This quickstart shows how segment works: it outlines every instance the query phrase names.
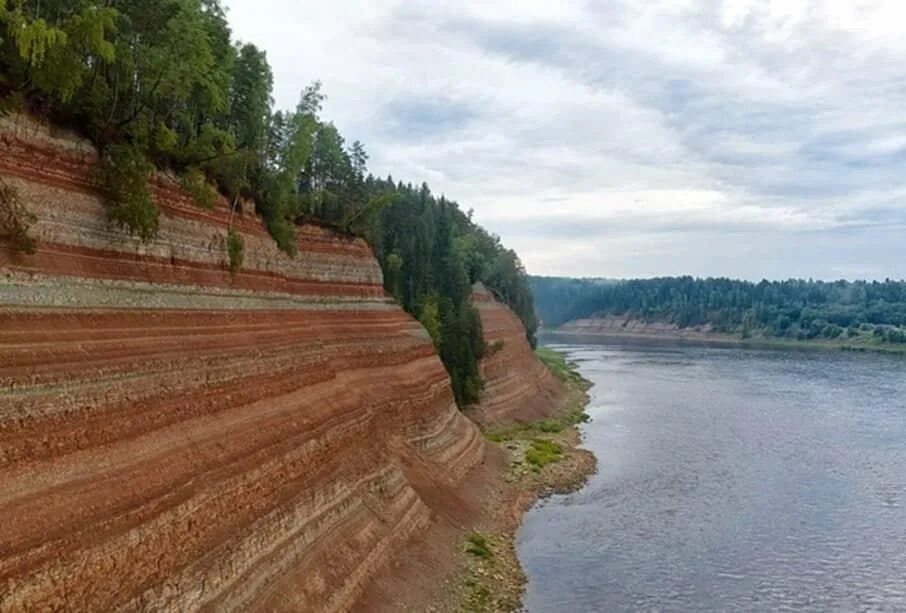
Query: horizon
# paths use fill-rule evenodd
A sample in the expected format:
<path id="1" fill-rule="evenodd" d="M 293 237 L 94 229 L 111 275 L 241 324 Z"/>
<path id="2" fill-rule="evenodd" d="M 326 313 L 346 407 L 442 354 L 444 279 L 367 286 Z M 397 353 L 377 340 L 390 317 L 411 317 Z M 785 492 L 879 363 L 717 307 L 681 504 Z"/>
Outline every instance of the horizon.
<path id="1" fill-rule="evenodd" d="M 882 279 L 872 278 L 805 278 L 797 277 L 775 278 L 751 278 L 705 275 L 682 274 L 676 275 L 658 275 L 631 277 L 572 276 L 555 274 L 549 275 L 540 275 L 527 272 L 529 278 L 561 279 L 565 280 L 621 282 L 630 281 L 647 281 L 668 278 L 672 279 L 690 277 L 695 280 L 703 280 L 716 279 L 743 282 L 757 284 L 762 282 L 779 283 L 794 281 L 799 282 L 812 282 L 829 284 L 841 282 L 848 283 L 906 283 L 906 278 L 886 278 Z"/>
<path id="2" fill-rule="evenodd" d="M 900 26 L 906 16 L 904 5 L 881 0 L 853 7 L 839 0 L 763 4 L 753 1 L 632 3 L 628 0 L 564 4 L 481 2 L 426 7 L 397 2 L 366 3 L 354 0 L 297 4 L 280 0 L 267 12 L 250 0 L 226 0 L 233 37 L 265 48 L 274 70 L 276 105 L 293 108 L 304 85 L 320 79 L 328 96 L 323 110 L 349 140 L 361 140 L 369 151 L 373 174 L 428 185 L 476 213 L 474 218 L 519 253 L 530 273 L 624 277 L 683 274 L 753 278 L 902 278 L 906 180 L 901 171 L 906 155 L 905 89 L 897 86 L 906 54 Z M 298 24 L 306 24 L 307 36 L 299 36 Z"/>

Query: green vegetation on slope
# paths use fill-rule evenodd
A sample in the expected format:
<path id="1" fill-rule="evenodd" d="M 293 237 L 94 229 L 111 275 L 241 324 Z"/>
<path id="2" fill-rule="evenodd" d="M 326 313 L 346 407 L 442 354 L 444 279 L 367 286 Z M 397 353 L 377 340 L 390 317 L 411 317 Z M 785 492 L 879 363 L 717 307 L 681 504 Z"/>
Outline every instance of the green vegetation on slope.
<path id="1" fill-rule="evenodd" d="M 558 378 L 566 383 L 575 384 L 580 387 L 587 385 L 587 381 L 579 374 L 577 364 L 567 360 L 564 354 L 560 352 L 547 347 L 538 347 L 535 352 L 539 360 Z"/>
<path id="2" fill-rule="evenodd" d="M 500 443 L 520 439 L 534 442 L 543 439 L 546 434 L 558 434 L 571 427 L 589 420 L 585 410 L 588 398 L 586 392 L 592 384 L 579 373 L 577 364 L 567 360 L 563 353 L 547 347 L 540 347 L 535 350 L 536 355 L 554 375 L 566 384 L 568 404 L 554 417 L 548 419 L 499 427 L 488 428 L 484 432 L 486 438 L 493 442 Z"/>
<path id="3" fill-rule="evenodd" d="M 566 392 L 560 412 L 550 419 L 528 423 L 494 427 L 484 430 L 485 437 L 498 444 L 507 456 L 508 466 L 504 478 L 520 495 L 508 496 L 494 505 L 500 515 L 496 522 L 482 528 L 490 531 L 468 534 L 463 543 L 466 555 L 459 610 L 481 612 L 522 610 L 521 599 L 525 578 L 516 556 L 514 515 L 522 512 L 526 494 L 533 498 L 550 494 L 576 491 L 594 471 L 595 457 L 587 450 L 577 449 L 581 439 L 574 426 L 589 419 L 584 411 L 589 399 L 587 392 L 591 384 L 578 373 L 576 365 L 557 352 L 548 348 L 539 348 L 537 352 L 556 376 L 565 382 Z"/>
<path id="4" fill-rule="evenodd" d="M 532 298 L 519 258 L 465 215 L 456 203 L 432 196 L 426 185 L 418 187 L 372 177 L 367 170 L 368 155 L 360 142 L 347 143 L 333 124 L 320 117 L 324 95 L 317 81 L 304 89 L 294 110 L 273 108 L 273 75 L 264 52 L 253 44 L 235 42 L 220 0 L 0 0 L 0 112 L 26 111 L 56 124 L 73 128 L 92 140 L 102 155 L 95 175 L 112 223 L 142 240 L 151 240 L 158 231 L 158 211 L 145 182 L 154 168 L 172 170 L 200 207 L 212 207 L 219 192 L 235 210 L 252 205 L 281 249 L 295 255 L 294 224 L 309 221 L 370 240 L 385 272 L 386 288 L 429 330 L 452 380 L 459 404 L 475 401 L 481 384 L 476 367 L 484 348 L 478 317 L 468 302 L 470 282 L 481 281 L 522 318 L 531 341 L 536 327 Z M 0 233 L 28 252 L 36 247 L 25 234 L 29 222 L 11 190 L 0 192 Z M 244 245 L 230 232 L 227 244 L 231 272 L 238 272 L 243 263 Z"/>
<path id="5" fill-rule="evenodd" d="M 530 280 L 539 313 L 547 326 L 557 326 L 570 320 L 594 316 L 611 315 L 633 320 L 670 323 L 681 327 L 707 326 L 715 332 L 735 335 L 742 339 L 754 338 L 802 340 L 825 340 L 860 347 L 906 343 L 906 281 L 866 282 L 829 282 L 796 280 L 754 283 L 720 278 L 698 279 L 686 277 L 620 281 L 534 277 Z"/>

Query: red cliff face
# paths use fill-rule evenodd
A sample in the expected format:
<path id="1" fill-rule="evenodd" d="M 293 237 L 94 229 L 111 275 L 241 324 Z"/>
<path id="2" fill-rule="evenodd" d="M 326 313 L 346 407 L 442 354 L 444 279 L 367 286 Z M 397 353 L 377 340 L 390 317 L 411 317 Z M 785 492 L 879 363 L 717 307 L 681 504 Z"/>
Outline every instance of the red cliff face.
<path id="1" fill-rule="evenodd" d="M 478 408 L 470 414 L 476 421 L 489 424 L 537 420 L 551 416 L 557 411 L 563 391 L 562 385 L 536 357 L 526 338 L 525 329 L 516 314 L 505 305 L 501 303 L 481 284 L 476 284 L 472 293 L 472 302 L 479 312 L 488 349 L 486 357 L 481 361 L 480 372 L 485 385 Z"/>
<path id="2" fill-rule="evenodd" d="M 36 222 L 29 232 L 39 243 L 35 255 L 20 254 L 0 238 L 0 610 L 347 610 L 365 586 L 431 520 L 434 509 L 419 491 L 454 490 L 484 455 L 484 444 L 475 427 L 455 409 L 448 378 L 424 329 L 384 296 L 380 269 L 366 244 L 311 226 L 298 230 L 298 255 L 292 260 L 279 251 L 254 216 L 239 217 L 233 225 L 246 243 L 243 268 L 231 276 L 226 249 L 228 210 L 199 210 L 168 178 L 156 178 L 152 190 L 161 209 L 160 237 L 146 246 L 109 227 L 89 177 L 96 152 L 82 141 L 55 136 L 24 118 L 0 121 L 0 178 L 16 189 Z M 485 366 L 491 385 L 506 397 L 495 410 L 506 414 L 526 393 L 510 390 L 506 372 L 527 359 L 504 312 L 481 307 L 487 330 L 506 344 Z"/>

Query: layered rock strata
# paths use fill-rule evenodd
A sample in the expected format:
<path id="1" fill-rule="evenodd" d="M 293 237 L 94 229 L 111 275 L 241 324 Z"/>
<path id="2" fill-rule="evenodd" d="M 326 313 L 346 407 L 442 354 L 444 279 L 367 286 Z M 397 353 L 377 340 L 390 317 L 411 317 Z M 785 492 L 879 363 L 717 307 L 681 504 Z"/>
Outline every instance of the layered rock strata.
<path id="1" fill-rule="evenodd" d="M 292 259 L 280 252 L 254 216 L 231 215 L 223 202 L 213 210 L 198 209 L 169 177 L 156 176 L 151 187 L 161 211 L 160 237 L 145 245 L 108 225 L 90 176 L 97 154 L 88 144 L 18 117 L 0 122 L 0 178 L 15 189 L 35 222 L 28 231 L 39 247 L 31 256 L 0 240 L 0 610 L 348 610 L 368 582 L 430 521 L 435 511 L 419 491 L 455 488 L 482 458 L 485 446 L 475 427 L 456 409 L 446 373 L 425 330 L 384 295 L 380 267 L 365 243 L 310 226 L 298 230 L 298 255 Z M 230 273 L 225 240 L 230 223 L 245 243 L 244 264 L 236 274 Z"/>
<path id="2" fill-rule="evenodd" d="M 485 340 L 488 348 L 487 354 L 480 364 L 480 373 L 485 385 L 479 405 L 470 415 L 479 422 L 487 424 L 498 424 L 519 421 L 532 421 L 551 416 L 558 410 L 563 393 L 563 385 L 536 357 L 526 337 L 525 329 L 517 315 L 508 307 L 496 299 L 490 291 L 481 284 L 476 284 L 472 292 L 472 303 L 480 314 Z"/>

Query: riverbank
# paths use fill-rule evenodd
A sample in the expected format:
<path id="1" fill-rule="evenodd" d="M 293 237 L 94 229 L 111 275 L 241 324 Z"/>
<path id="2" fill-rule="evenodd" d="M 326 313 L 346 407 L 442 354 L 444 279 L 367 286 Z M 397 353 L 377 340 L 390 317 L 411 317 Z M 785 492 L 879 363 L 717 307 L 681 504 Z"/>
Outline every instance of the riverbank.
<path id="1" fill-rule="evenodd" d="M 552 494 L 572 492 L 582 487 L 596 468 L 596 458 L 590 451 L 580 448 L 581 437 L 577 426 L 587 420 L 586 410 L 591 383 L 580 376 L 575 367 L 554 351 L 540 348 L 537 355 L 564 386 L 556 409 L 545 419 L 499 426 L 487 424 L 481 414 L 471 416 L 481 427 L 487 449 L 484 462 L 476 468 L 453 498 L 445 498 L 433 506 L 444 511 L 434 516 L 430 528 L 413 540 L 389 571 L 370 584 L 355 610 L 384 613 L 403 611 L 441 613 L 477 612 L 482 613 L 519 611 L 525 591 L 526 577 L 517 556 L 515 538 L 523 517 L 536 501 Z M 415 484 L 423 498 L 431 499 L 434 493 Z"/>
<path id="2" fill-rule="evenodd" d="M 580 448 L 581 438 L 578 425 L 588 420 L 585 410 L 589 400 L 588 390 L 592 384 L 580 376 L 575 365 L 566 361 L 563 355 L 548 349 L 540 349 L 537 356 L 564 384 L 566 390 L 558 411 L 552 418 L 502 427 L 483 428 L 485 438 L 503 452 L 505 461 L 502 477 L 506 485 L 501 495 L 489 509 L 491 513 L 486 529 L 468 534 L 461 545 L 464 556 L 464 564 L 458 579 L 458 588 L 448 604 L 455 605 L 455 610 L 478 611 L 514 611 L 520 609 L 526 578 L 516 553 L 515 536 L 523 516 L 536 501 L 549 495 L 568 493 L 580 489 L 596 468 L 596 458 L 590 451 Z"/>
<path id="3" fill-rule="evenodd" d="M 906 345 L 883 344 L 865 336 L 843 339 L 817 339 L 797 340 L 758 336 L 743 339 L 737 335 L 714 332 L 705 332 L 693 329 L 663 328 L 642 331 L 635 329 L 624 330 L 609 328 L 601 330 L 585 329 L 558 328 L 541 330 L 538 334 L 548 339 L 562 342 L 599 343 L 661 344 L 668 343 L 681 345 L 776 350 L 837 351 L 894 355 L 906 355 Z"/>

